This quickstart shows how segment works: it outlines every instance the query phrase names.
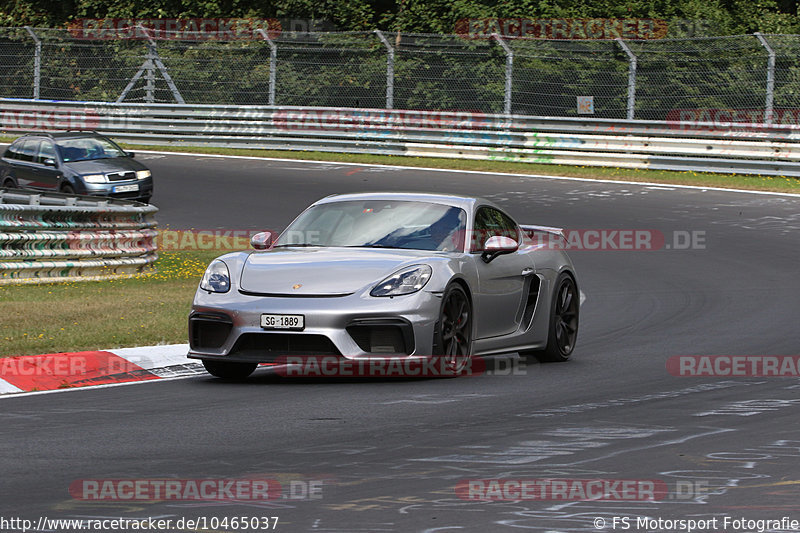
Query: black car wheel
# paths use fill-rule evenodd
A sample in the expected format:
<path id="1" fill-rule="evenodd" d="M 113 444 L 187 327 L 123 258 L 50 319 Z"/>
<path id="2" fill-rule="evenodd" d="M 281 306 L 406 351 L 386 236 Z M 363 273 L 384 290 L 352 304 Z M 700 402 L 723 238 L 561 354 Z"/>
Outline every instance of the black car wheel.
<path id="1" fill-rule="evenodd" d="M 16 186 L 14 182 L 11 178 L 6 178 L 8 179 L 4 180 L 3 185 L 4 188 L 15 188 Z"/>
<path id="2" fill-rule="evenodd" d="M 563 273 L 557 278 L 556 288 L 551 305 L 550 322 L 548 333 L 548 342 L 545 350 L 531 353 L 542 362 L 560 362 L 567 361 L 574 348 L 577 337 L 579 318 L 580 299 L 575 282 L 570 275 Z"/>
<path id="3" fill-rule="evenodd" d="M 64 184 L 63 186 L 62 184 L 60 191 L 65 194 L 75 194 L 75 191 L 73 187 L 69 184 Z"/>
<path id="4" fill-rule="evenodd" d="M 203 364 L 206 370 L 214 376 L 226 379 L 243 379 L 249 376 L 257 367 L 257 363 L 235 363 L 215 361 L 203 360 Z"/>
<path id="5" fill-rule="evenodd" d="M 439 356 L 443 361 L 448 372 L 457 375 L 464 371 L 470 361 L 472 350 L 472 320 L 471 303 L 464 289 L 459 284 L 453 283 L 445 290 L 440 311 L 438 327 L 434 335 L 434 356 Z"/>

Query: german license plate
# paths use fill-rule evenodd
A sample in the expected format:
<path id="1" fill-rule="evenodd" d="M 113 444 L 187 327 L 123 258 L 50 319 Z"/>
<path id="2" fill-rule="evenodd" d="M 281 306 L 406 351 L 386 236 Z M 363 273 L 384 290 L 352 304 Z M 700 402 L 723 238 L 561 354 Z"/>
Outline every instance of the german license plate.
<path id="1" fill-rule="evenodd" d="M 129 184 L 127 185 L 123 185 L 115 186 L 114 188 L 114 192 L 116 193 L 129 192 L 139 191 L 139 187 L 138 184 Z"/>
<path id="2" fill-rule="evenodd" d="M 265 329 L 299 330 L 304 330 L 304 315 L 272 314 L 261 314 L 261 327 Z"/>

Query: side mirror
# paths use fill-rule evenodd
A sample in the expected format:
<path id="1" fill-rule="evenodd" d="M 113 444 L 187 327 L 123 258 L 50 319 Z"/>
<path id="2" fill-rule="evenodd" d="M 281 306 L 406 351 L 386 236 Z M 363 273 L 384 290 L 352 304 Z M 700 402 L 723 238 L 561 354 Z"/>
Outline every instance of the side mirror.
<path id="1" fill-rule="evenodd" d="M 519 249 L 519 243 L 515 240 L 509 237 L 501 236 L 493 236 L 488 238 L 485 244 L 483 253 L 481 255 L 482 260 L 486 263 L 490 262 L 500 255 L 512 253 Z"/>
<path id="2" fill-rule="evenodd" d="M 250 243 L 253 248 L 257 250 L 265 250 L 271 247 L 274 241 L 274 233 L 267 231 L 263 232 L 260 232 L 253 235 L 250 240 Z"/>
<path id="3" fill-rule="evenodd" d="M 57 165 L 55 159 L 51 158 L 47 158 L 43 160 L 43 164 L 46 166 L 51 167 L 56 167 Z"/>
<path id="4" fill-rule="evenodd" d="M 127 151 L 126 153 L 127 157 L 133 158 L 135 157 L 135 153 L 130 151 Z"/>

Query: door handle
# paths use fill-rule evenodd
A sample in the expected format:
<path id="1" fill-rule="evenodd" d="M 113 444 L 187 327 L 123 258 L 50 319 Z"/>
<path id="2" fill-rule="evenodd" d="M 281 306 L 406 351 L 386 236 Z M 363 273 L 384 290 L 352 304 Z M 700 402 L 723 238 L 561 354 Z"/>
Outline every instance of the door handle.
<path id="1" fill-rule="evenodd" d="M 528 276 L 533 274 L 534 273 L 534 269 L 529 267 L 522 270 L 521 275 L 524 276 Z"/>

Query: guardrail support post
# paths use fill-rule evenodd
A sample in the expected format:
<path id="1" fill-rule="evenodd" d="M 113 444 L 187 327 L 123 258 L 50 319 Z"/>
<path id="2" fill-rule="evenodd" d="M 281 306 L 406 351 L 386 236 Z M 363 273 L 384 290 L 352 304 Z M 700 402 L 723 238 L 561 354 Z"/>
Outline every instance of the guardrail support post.
<path id="1" fill-rule="evenodd" d="M 387 62 L 386 85 L 386 109 L 393 109 L 394 77 L 394 70 L 395 50 L 380 30 L 376 29 L 374 32 L 378 37 L 386 48 L 387 50 Z"/>
<path id="2" fill-rule="evenodd" d="M 35 44 L 34 66 L 33 79 L 33 99 L 37 101 L 40 97 L 40 83 L 41 61 L 41 55 L 42 45 L 41 41 L 34 31 L 30 26 L 25 26 L 24 28 L 33 40 Z"/>
<path id="3" fill-rule="evenodd" d="M 768 54 L 767 79 L 766 92 L 765 109 L 764 124 L 773 124 L 774 108 L 774 89 L 775 81 L 776 53 L 764 36 L 759 32 L 755 32 L 755 36 L 766 50 Z"/>
<path id="4" fill-rule="evenodd" d="M 512 95 L 513 69 L 514 54 L 513 51 L 501 37 L 498 33 L 493 33 L 492 36 L 500 45 L 503 49 L 506 55 L 505 83 L 504 96 L 504 114 L 511 115 Z"/>
<path id="5" fill-rule="evenodd" d="M 637 57 L 623 40 L 619 37 L 615 39 L 619 45 L 629 58 L 628 88 L 627 91 L 627 119 L 630 120 L 634 119 L 635 109 L 636 76 L 637 72 Z"/>
<path id="6" fill-rule="evenodd" d="M 276 88 L 277 50 L 277 46 L 274 42 L 263 29 L 257 29 L 256 33 L 260 34 L 262 37 L 268 44 L 270 48 L 269 84 L 268 106 L 275 106 Z"/>

